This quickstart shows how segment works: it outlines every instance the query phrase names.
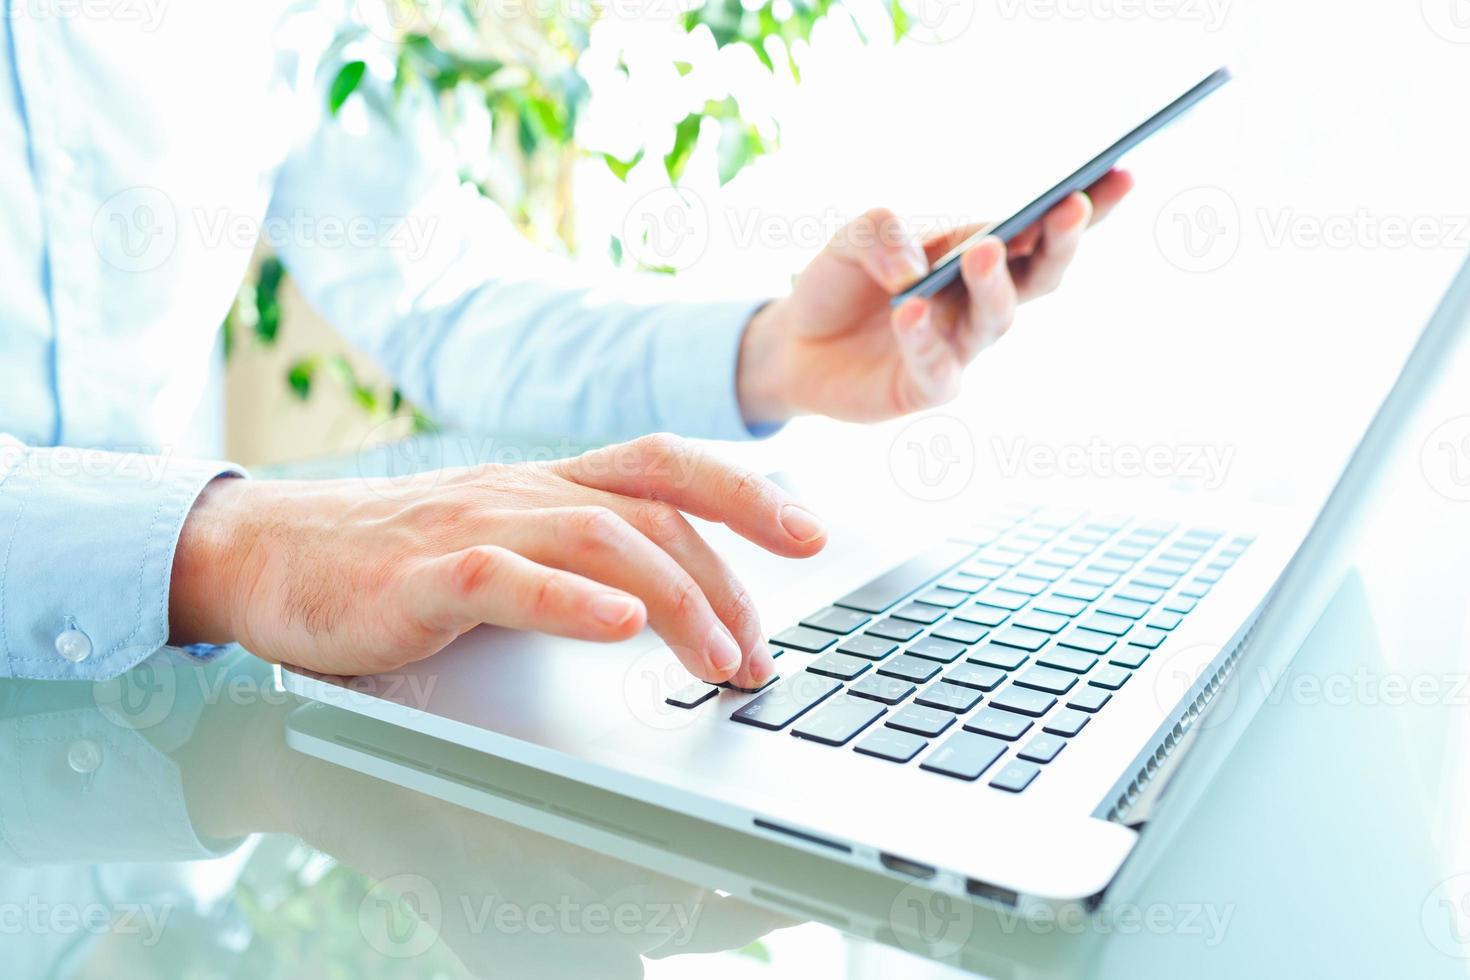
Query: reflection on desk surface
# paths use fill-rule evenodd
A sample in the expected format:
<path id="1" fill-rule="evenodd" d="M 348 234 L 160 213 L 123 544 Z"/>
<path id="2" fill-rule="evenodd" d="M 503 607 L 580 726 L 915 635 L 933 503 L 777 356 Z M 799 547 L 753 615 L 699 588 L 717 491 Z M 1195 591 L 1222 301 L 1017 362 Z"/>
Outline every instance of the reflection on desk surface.
<path id="1" fill-rule="evenodd" d="M 1277 976 L 1304 971 L 1354 976 L 1461 976 L 1470 945 L 1453 929 L 1457 878 L 1436 866 L 1417 782 L 1391 703 L 1270 700 L 1205 801 L 1138 894 L 1110 899 L 1091 917 L 1026 920 L 846 867 L 327 707 L 300 704 L 274 689 L 269 667 L 237 650 L 207 665 L 155 657 L 120 680 L 93 685 L 4 681 L 0 692 L 0 754 L 7 775 L 0 801 L 0 910 L 10 975 L 83 977 L 220 976 L 501 976 L 514 977 L 947 975 L 962 972 L 1019 977 Z M 1375 668 L 1377 648 L 1361 590 L 1351 579 L 1295 662 L 1295 677 Z M 935 815 L 913 814 L 916 833 Z"/>

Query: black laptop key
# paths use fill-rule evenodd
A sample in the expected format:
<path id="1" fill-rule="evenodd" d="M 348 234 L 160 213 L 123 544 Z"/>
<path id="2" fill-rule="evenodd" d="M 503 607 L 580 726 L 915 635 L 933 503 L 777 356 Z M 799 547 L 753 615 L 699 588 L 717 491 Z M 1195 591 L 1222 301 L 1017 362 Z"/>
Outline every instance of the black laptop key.
<path id="1" fill-rule="evenodd" d="M 1050 582 L 1026 576 L 1017 575 L 1001 580 L 997 585 L 999 590 L 1015 593 L 1028 597 L 1038 595 L 1049 587 Z"/>
<path id="2" fill-rule="evenodd" d="M 1033 608 L 1040 611 L 1068 617 L 1073 617 L 1079 615 L 1087 609 L 1087 603 L 1074 599 L 1063 597 L 1053 593 L 1037 599 L 1033 604 Z"/>
<path id="3" fill-rule="evenodd" d="M 1043 733 L 1035 735 L 1017 754 L 1019 758 L 1039 763 L 1047 763 L 1056 757 L 1067 744 L 1063 738 L 1053 735 Z"/>
<path id="4" fill-rule="evenodd" d="M 801 626 L 797 626 L 785 630 L 771 637 L 770 643 L 812 653 L 820 652 L 837 641 L 838 637 L 830 632 Z"/>
<path id="5" fill-rule="evenodd" d="M 1097 658 L 1087 652 L 1065 647 L 1057 647 L 1038 659 L 1036 664 L 1078 674 L 1084 674 L 1096 664 Z"/>
<path id="6" fill-rule="evenodd" d="M 1023 608 L 1030 600 L 1030 595 L 1002 588 L 991 588 L 980 594 L 977 599 L 978 603 L 999 607 L 1010 612 Z"/>
<path id="7" fill-rule="evenodd" d="M 1051 637 L 1046 633 L 1013 625 L 993 634 L 990 642 L 1013 647 L 1030 652 L 1036 651 L 1042 648 Z"/>
<path id="8" fill-rule="evenodd" d="M 1067 707 L 1077 710 L 1093 713 L 1097 711 L 1111 699 L 1112 694 L 1106 690 L 1088 685 L 1077 690 L 1067 701 Z"/>
<path id="9" fill-rule="evenodd" d="M 963 713 L 973 709 L 983 696 L 978 691 L 941 680 L 918 695 L 915 699 L 914 704 L 946 710 L 956 713 Z"/>
<path id="10" fill-rule="evenodd" d="M 1033 723 L 1025 716 L 991 707 L 986 707 L 975 713 L 964 725 L 965 731 L 990 736 L 1008 741 L 1013 741 L 1021 737 L 1031 728 Z"/>
<path id="11" fill-rule="evenodd" d="M 1053 591 L 1058 595 L 1087 602 L 1094 601 L 1103 594 L 1104 588 L 1095 585 L 1083 583 L 1073 579 L 1055 587 Z"/>
<path id="12" fill-rule="evenodd" d="M 977 592 L 987 586 L 991 580 L 967 574 L 963 572 L 955 572 L 940 580 L 937 585 L 941 588 L 952 591 L 959 591 L 969 594 Z"/>
<path id="13" fill-rule="evenodd" d="M 1180 588 L 1178 594 L 1183 597 L 1197 599 L 1201 598 L 1209 592 L 1211 584 L 1195 577 L 1191 582 Z"/>
<path id="14" fill-rule="evenodd" d="M 1131 672 L 1127 669 L 1114 665 L 1103 665 L 1092 672 L 1088 679 L 1088 684 L 1109 690 L 1116 690 L 1122 687 L 1131 676 Z"/>
<path id="15" fill-rule="evenodd" d="M 1017 794 L 1027 788 L 1040 771 L 1040 767 L 1034 763 L 1020 760 L 1013 760 L 1002 767 L 989 782 L 990 787 Z"/>
<path id="16" fill-rule="evenodd" d="M 1147 627 L 1134 634 L 1129 640 L 1130 645 L 1150 650 L 1155 649 L 1162 644 L 1169 634 L 1165 631 L 1151 627 Z"/>
<path id="17" fill-rule="evenodd" d="M 850 634 L 871 620 L 868 615 L 855 611 L 833 606 L 826 608 L 803 619 L 800 625 L 843 635 Z"/>
<path id="18" fill-rule="evenodd" d="M 1155 587 L 1140 585 L 1133 582 L 1126 586 L 1117 590 L 1115 594 L 1118 598 L 1153 604 L 1163 598 L 1167 590 Z"/>
<path id="19" fill-rule="evenodd" d="M 1163 607 L 1165 611 L 1186 614 L 1192 611 L 1197 605 L 1198 599 L 1181 596 L 1175 596 L 1165 603 Z"/>
<path id="20" fill-rule="evenodd" d="M 890 617 L 927 625 L 934 623 L 945 616 L 946 612 L 944 608 L 917 601 L 908 603 L 892 612 Z"/>
<path id="21" fill-rule="evenodd" d="M 1116 639 L 1108 635 L 1080 628 L 1074 628 L 1057 639 L 1060 646 L 1073 648 L 1096 654 L 1104 654 L 1116 644 Z"/>
<path id="22" fill-rule="evenodd" d="M 919 624 L 898 619 L 888 618 L 873 624 L 867 628 L 866 633 L 883 638 L 900 641 L 910 640 L 922 632 L 923 627 Z"/>
<path id="23" fill-rule="evenodd" d="M 919 602 L 929 605 L 952 609 L 967 601 L 969 597 L 968 591 L 959 591 L 946 588 L 941 586 L 928 590 L 916 597 Z"/>
<path id="24" fill-rule="evenodd" d="M 842 746 L 888 710 L 880 704 L 843 694 L 824 702 L 797 722 L 791 730 L 794 736 L 834 746 Z"/>
<path id="25" fill-rule="evenodd" d="M 667 703 L 674 706 L 684 708 L 693 708 L 703 703 L 718 694 L 720 688 L 698 681 L 686 685 L 666 698 Z"/>
<path id="26" fill-rule="evenodd" d="M 869 660 L 838 652 L 832 652 L 809 665 L 807 669 L 813 672 L 842 680 L 852 680 L 868 670 L 873 665 Z"/>
<path id="27" fill-rule="evenodd" d="M 821 701 L 840 689 L 842 685 L 837 680 L 803 671 L 780 682 L 732 713 L 731 720 L 771 730 L 779 730 Z"/>
<path id="28" fill-rule="evenodd" d="M 1009 615 L 1008 610 L 982 603 L 975 603 L 961 609 L 954 614 L 955 619 L 988 627 L 994 627 L 1005 621 Z"/>
<path id="29" fill-rule="evenodd" d="M 956 717 L 953 713 L 933 708 L 910 704 L 897 709 L 886 721 L 886 726 L 930 738 L 935 737 L 949 728 L 954 722 Z"/>
<path id="30" fill-rule="evenodd" d="M 1150 655 L 1147 650 L 1130 644 L 1116 649 L 1109 657 L 1109 662 L 1124 668 L 1135 669 L 1147 661 Z"/>
<path id="31" fill-rule="evenodd" d="M 1062 708 L 1043 723 L 1043 732 L 1066 737 L 1075 736 L 1089 721 L 1091 717 L 1089 713 L 1070 708 Z"/>
<path id="32" fill-rule="evenodd" d="M 971 556 L 975 550 L 972 545 L 953 542 L 945 542 L 888 571 L 837 601 L 836 605 L 862 612 L 875 613 L 883 612 L 911 593 Z"/>
<path id="33" fill-rule="evenodd" d="M 910 645 L 906 652 L 911 655 L 947 664 L 953 662 L 966 652 L 965 645 L 944 639 L 929 636 L 921 639 Z"/>
<path id="34" fill-rule="evenodd" d="M 1057 633 L 1069 625 L 1070 620 L 1065 616 L 1033 609 L 1019 614 L 1013 621 L 1014 625 L 1051 634 Z"/>
<path id="35" fill-rule="evenodd" d="M 1080 625 L 1086 629 L 1115 636 L 1121 636 L 1127 633 L 1133 626 L 1133 621 L 1127 618 L 1100 613 L 1095 613 L 1082 621 Z"/>
<path id="36" fill-rule="evenodd" d="M 937 674 L 941 668 L 934 662 L 906 654 L 902 654 L 878 666 L 878 673 L 916 683 L 925 683 Z"/>
<path id="37" fill-rule="evenodd" d="M 1079 678 L 1074 674 L 1037 664 L 1015 678 L 1014 684 L 1053 694 L 1063 694 L 1070 690 L 1077 682 Z"/>
<path id="38" fill-rule="evenodd" d="M 917 690 L 916 686 L 907 680 L 872 674 L 849 686 L 848 693 L 890 705 L 898 703 Z"/>
<path id="39" fill-rule="evenodd" d="M 993 580 L 1001 577 L 1008 573 L 1008 566 L 998 563 L 976 560 L 962 565 L 958 570 L 958 574 L 963 574 Z"/>
<path id="40" fill-rule="evenodd" d="M 1147 603 L 1121 598 L 1115 596 L 1103 602 L 1097 607 L 1099 612 L 1135 620 L 1139 619 L 1151 612 L 1151 606 Z"/>
<path id="41" fill-rule="evenodd" d="M 927 740 L 917 735 L 883 726 L 868 734 L 853 747 L 855 752 L 899 763 L 907 763 L 928 745 Z"/>
<path id="42" fill-rule="evenodd" d="M 1151 618 L 1147 624 L 1147 626 L 1168 631 L 1177 628 L 1182 621 L 1183 618 L 1181 614 L 1169 612 L 1160 612 Z"/>
<path id="43" fill-rule="evenodd" d="M 1179 577 L 1175 575 L 1167 575 L 1145 572 L 1133 578 L 1130 584 L 1162 589 L 1172 588 L 1177 582 Z"/>
<path id="44" fill-rule="evenodd" d="M 898 644 L 891 640 L 869 635 L 862 635 L 848 638 L 836 648 L 838 652 L 860 657 L 870 660 L 880 660 L 899 648 Z"/>
<path id="45" fill-rule="evenodd" d="M 975 780 L 1000 758 L 1007 747 L 1007 742 L 962 730 L 954 734 L 932 752 L 921 765 L 922 769 L 965 780 Z"/>
<path id="46" fill-rule="evenodd" d="M 1014 670 L 1028 659 L 1027 655 L 1022 651 L 1012 647 L 1000 646 L 988 642 L 980 646 L 972 649 L 966 659 L 971 662 L 998 668 L 1005 671 Z"/>
<path id="47" fill-rule="evenodd" d="M 966 662 L 957 665 L 944 675 L 944 679 L 951 683 L 986 691 L 993 690 L 1001 684 L 1007 676 L 1005 672 L 995 667 Z"/>
<path id="48" fill-rule="evenodd" d="M 986 627 L 973 623 L 951 620 L 933 629 L 931 635 L 938 638 L 964 644 L 973 644 L 986 636 L 990 630 Z"/>
<path id="49" fill-rule="evenodd" d="M 1056 704 L 1057 699 L 1049 694 L 1012 685 L 1001 691 L 992 697 L 990 704 L 995 707 L 1031 717 L 1039 717 Z"/>

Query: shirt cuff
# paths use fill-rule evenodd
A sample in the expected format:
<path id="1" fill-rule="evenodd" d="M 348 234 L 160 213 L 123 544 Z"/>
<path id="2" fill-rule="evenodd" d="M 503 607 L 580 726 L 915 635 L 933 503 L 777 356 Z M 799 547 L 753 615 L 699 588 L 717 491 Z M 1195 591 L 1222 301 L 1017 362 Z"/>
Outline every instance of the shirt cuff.
<path id="1" fill-rule="evenodd" d="M 167 644 L 169 629 L 168 605 L 174 553 L 185 519 L 203 488 L 216 477 L 245 475 L 233 464 L 66 448 L 31 448 L 0 436 L 0 676 L 39 679 L 100 680 L 119 675 Z"/>
<path id="2" fill-rule="evenodd" d="M 752 316 L 768 299 L 704 303 L 670 303 L 657 306 L 651 382 L 656 420 L 661 429 L 699 438 L 741 440 L 767 436 L 782 428 L 780 423 L 749 427 L 742 417 L 736 385 L 741 338 Z"/>

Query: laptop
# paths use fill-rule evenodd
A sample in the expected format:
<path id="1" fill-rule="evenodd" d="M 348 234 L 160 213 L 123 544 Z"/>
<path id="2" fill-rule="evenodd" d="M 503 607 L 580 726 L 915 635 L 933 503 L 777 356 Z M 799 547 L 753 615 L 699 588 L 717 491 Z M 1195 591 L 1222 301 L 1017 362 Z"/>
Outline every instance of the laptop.
<path id="1" fill-rule="evenodd" d="M 810 563 L 786 563 L 710 533 L 755 595 L 778 655 L 776 680 L 755 692 L 697 683 L 651 634 L 607 646 L 482 626 L 431 658 L 390 674 L 345 679 L 278 667 L 279 684 L 305 698 L 825 859 L 1031 916 L 1097 903 L 1110 891 L 1132 887 L 1181 823 L 1311 629 L 1345 572 L 1350 543 L 1383 469 L 1462 336 L 1470 307 L 1469 262 L 1461 268 L 1315 518 L 1304 523 L 1269 509 L 1204 514 L 1191 504 L 1138 514 L 1024 506 L 969 516 L 894 564 L 879 560 L 872 525 L 831 526 L 831 553 Z M 1251 684 L 1231 684 L 1242 662 L 1249 662 Z"/>

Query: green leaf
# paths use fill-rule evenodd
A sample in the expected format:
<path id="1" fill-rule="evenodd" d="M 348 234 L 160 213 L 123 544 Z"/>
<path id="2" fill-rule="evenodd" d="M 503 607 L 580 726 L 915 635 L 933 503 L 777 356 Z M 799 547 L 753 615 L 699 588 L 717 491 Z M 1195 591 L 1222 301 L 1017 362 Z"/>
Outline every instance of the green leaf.
<path id="1" fill-rule="evenodd" d="M 664 156 L 665 170 L 671 182 L 677 184 L 686 167 L 698 140 L 700 126 L 705 116 L 701 113 L 690 113 L 676 125 L 674 143 L 669 153 Z"/>
<path id="2" fill-rule="evenodd" d="M 308 399 L 310 395 L 314 377 L 318 364 L 316 358 L 306 358 L 297 361 L 290 366 L 287 373 L 287 382 L 294 395 L 300 400 L 304 401 Z"/>
<path id="3" fill-rule="evenodd" d="M 257 339 L 266 346 L 273 345 L 277 339 L 281 316 L 279 300 L 279 291 L 284 278 L 284 268 L 276 257 L 268 256 L 261 263 L 257 277 L 255 292 L 256 320 L 254 330 Z"/>
<path id="4" fill-rule="evenodd" d="M 329 95 L 329 105 L 331 113 L 335 117 L 345 102 L 358 87 L 363 78 L 366 66 L 362 60 L 347 62 L 339 71 L 331 85 Z"/>
<path id="5" fill-rule="evenodd" d="M 693 69 L 692 63 L 685 61 L 681 61 L 675 60 L 673 65 L 680 76 L 683 77 L 687 76 Z M 626 74 L 626 68 L 623 73 Z"/>
<path id="6" fill-rule="evenodd" d="M 893 38 L 895 42 L 902 40 L 911 27 L 911 21 L 908 13 L 899 0 L 889 0 L 888 7 L 893 26 Z"/>
<path id="7" fill-rule="evenodd" d="M 775 66 L 773 60 L 765 47 L 763 37 L 742 38 L 743 43 L 747 44 L 756 55 L 758 59 L 770 72 L 775 73 Z"/>
<path id="8" fill-rule="evenodd" d="M 617 235 L 610 236 L 609 247 L 609 255 L 614 265 L 620 266 L 623 260 L 624 250 L 621 240 Z"/>
<path id="9" fill-rule="evenodd" d="M 644 149 L 640 148 L 634 156 L 625 161 L 604 152 L 603 157 L 609 169 L 618 180 L 625 182 L 629 173 L 644 157 Z"/>
<path id="10" fill-rule="evenodd" d="M 732 179 L 758 156 L 766 152 L 766 144 L 755 127 L 736 118 L 722 121 L 720 139 L 717 149 L 719 179 L 722 186 Z"/>

